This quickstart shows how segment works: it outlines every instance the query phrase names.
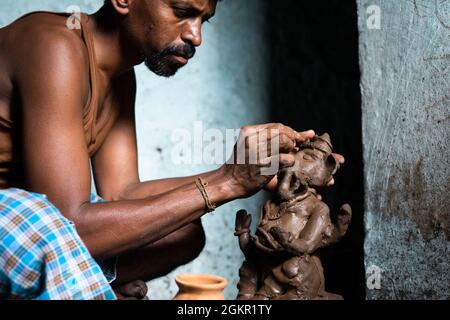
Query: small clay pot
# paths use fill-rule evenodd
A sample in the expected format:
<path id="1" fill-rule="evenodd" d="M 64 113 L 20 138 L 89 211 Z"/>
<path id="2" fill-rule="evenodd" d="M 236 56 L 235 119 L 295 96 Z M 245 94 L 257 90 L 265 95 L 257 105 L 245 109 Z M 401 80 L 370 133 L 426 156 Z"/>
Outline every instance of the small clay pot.
<path id="1" fill-rule="evenodd" d="M 222 277 L 214 275 L 200 274 L 185 274 L 177 276 L 175 280 L 179 288 L 179 291 L 173 300 L 225 300 L 223 292 L 226 287 L 228 283 L 226 279 Z"/>

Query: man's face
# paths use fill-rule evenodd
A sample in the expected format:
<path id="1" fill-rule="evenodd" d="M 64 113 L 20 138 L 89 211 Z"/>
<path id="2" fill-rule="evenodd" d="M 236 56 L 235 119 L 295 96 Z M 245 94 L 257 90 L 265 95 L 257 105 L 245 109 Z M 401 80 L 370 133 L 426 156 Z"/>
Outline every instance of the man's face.
<path id="1" fill-rule="evenodd" d="M 216 7 L 216 0 L 134 0 L 130 13 L 133 17 L 133 34 L 137 42 L 146 65 L 151 71 L 158 75 L 168 77 L 173 76 L 179 68 L 187 64 L 189 59 L 194 56 L 196 49 L 202 43 L 202 25 L 214 15 Z"/>

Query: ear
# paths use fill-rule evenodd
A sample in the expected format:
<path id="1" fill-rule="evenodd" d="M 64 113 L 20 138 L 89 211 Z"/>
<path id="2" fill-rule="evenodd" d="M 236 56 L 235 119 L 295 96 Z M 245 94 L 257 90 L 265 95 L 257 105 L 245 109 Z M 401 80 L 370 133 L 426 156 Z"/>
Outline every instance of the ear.
<path id="1" fill-rule="evenodd" d="M 336 160 L 332 154 L 328 155 L 328 156 L 326 160 L 326 165 L 330 170 L 332 175 L 334 175 L 339 168 L 339 164 Z"/>
<path id="2" fill-rule="evenodd" d="M 134 0 L 108 0 L 111 1 L 111 4 L 115 11 L 119 13 L 119 14 L 126 15 L 128 14 L 130 10 L 130 6 L 133 1 Z"/>

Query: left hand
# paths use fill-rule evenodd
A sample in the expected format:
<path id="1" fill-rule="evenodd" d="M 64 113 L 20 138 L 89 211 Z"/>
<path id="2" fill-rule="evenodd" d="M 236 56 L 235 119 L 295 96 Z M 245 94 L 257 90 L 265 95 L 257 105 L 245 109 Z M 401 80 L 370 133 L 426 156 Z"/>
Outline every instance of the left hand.
<path id="1" fill-rule="evenodd" d="M 119 300 L 148 300 L 147 293 L 148 293 L 148 289 L 146 283 L 140 280 L 137 280 L 132 282 L 118 286 L 113 288 L 118 299 Z"/>

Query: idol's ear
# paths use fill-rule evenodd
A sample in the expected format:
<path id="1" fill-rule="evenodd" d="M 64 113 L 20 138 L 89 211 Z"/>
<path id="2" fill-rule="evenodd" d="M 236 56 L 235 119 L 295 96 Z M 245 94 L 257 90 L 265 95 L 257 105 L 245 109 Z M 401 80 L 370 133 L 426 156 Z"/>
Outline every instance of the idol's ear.
<path id="1" fill-rule="evenodd" d="M 326 166 L 329 171 L 330 169 L 331 175 L 334 175 L 339 168 L 340 167 L 338 162 L 336 160 L 332 154 L 331 154 L 327 156 L 326 162 Z"/>

